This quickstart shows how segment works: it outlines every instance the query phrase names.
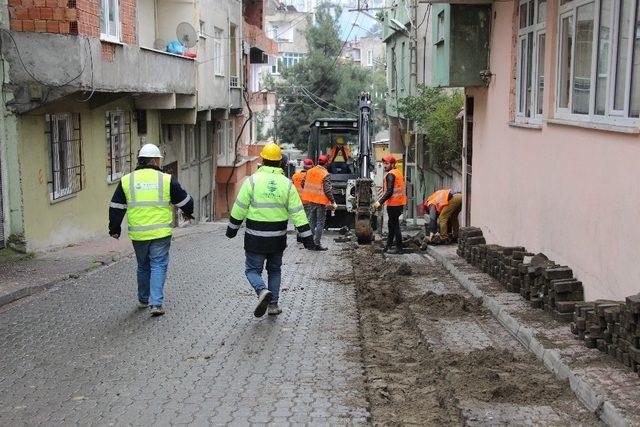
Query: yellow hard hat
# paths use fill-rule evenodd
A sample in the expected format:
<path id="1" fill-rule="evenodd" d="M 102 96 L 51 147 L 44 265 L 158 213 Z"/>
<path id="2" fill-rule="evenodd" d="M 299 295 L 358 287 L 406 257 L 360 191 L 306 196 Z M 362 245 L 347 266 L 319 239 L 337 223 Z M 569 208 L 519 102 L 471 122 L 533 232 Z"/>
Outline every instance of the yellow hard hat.
<path id="1" fill-rule="evenodd" d="M 263 148 L 260 155 L 263 159 L 273 161 L 278 161 L 282 159 L 282 155 L 280 147 L 274 143 L 267 143 Z"/>
<path id="2" fill-rule="evenodd" d="M 336 139 L 336 143 L 340 145 L 344 145 L 345 141 L 345 138 L 342 136 L 337 136 Z"/>

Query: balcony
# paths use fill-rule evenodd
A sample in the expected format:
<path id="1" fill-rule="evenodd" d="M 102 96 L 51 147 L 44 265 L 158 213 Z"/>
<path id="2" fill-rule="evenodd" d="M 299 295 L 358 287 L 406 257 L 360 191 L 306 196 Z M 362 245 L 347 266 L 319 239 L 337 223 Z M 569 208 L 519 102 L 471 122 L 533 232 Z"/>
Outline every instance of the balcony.
<path id="1" fill-rule="evenodd" d="M 268 61 L 268 55 L 277 55 L 278 49 L 277 42 L 267 37 L 265 31 L 260 27 L 244 22 L 243 27 L 243 35 L 244 39 L 250 46 L 250 61 L 253 65 L 257 63 L 266 64 Z"/>
<path id="2" fill-rule="evenodd" d="M 173 94 L 184 95 L 196 93 L 196 63 L 191 59 L 137 46 L 112 44 L 104 45 L 97 38 L 49 34 L 12 32 L 18 48 L 11 43 L 4 43 L 3 54 L 12 65 L 9 71 L 9 85 L 14 91 L 16 100 L 8 103 L 17 113 L 26 112 L 41 105 L 44 100 L 51 101 L 79 91 L 107 93 L 158 94 Z M 36 78 L 38 82 L 19 64 L 18 51 L 22 60 Z M 103 49 L 107 46 L 109 55 L 106 60 Z"/>

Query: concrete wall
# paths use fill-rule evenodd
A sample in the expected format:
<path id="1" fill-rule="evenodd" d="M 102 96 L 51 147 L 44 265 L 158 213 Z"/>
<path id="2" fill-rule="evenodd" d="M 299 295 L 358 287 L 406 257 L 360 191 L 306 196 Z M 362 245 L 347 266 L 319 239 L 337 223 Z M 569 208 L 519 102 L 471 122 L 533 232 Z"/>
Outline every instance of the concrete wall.
<path id="1" fill-rule="evenodd" d="M 542 251 L 557 262 L 570 266 L 579 280 L 583 281 L 587 299 L 604 298 L 619 299 L 639 291 L 640 264 L 637 259 L 640 230 L 636 225 L 640 214 L 640 192 L 636 189 L 640 178 L 640 135 L 601 131 L 572 126 L 544 123 L 541 130 L 508 126 L 512 118 L 515 46 L 511 36 L 514 2 L 495 2 L 494 7 L 495 15 L 490 63 L 495 76 L 488 88 L 468 90 L 467 94 L 475 97 L 472 194 L 471 199 L 471 223 L 482 228 L 489 243 L 505 245 L 523 245 L 532 252 Z M 545 118 L 553 115 L 557 36 L 556 32 L 557 4 L 555 0 L 548 5 L 546 68 L 545 75 L 550 77 L 545 84 Z"/>
<path id="2" fill-rule="evenodd" d="M 24 227 L 28 250 L 40 250 L 92 238 L 106 233 L 108 222 L 108 204 L 118 183 L 107 183 L 106 161 L 108 157 L 105 130 L 105 116 L 107 111 L 117 109 L 132 111 L 132 101 L 128 98 L 91 110 L 77 103 L 52 105 L 45 111 L 19 116 L 19 155 L 22 172 L 22 194 L 24 206 Z M 83 189 L 68 199 L 52 202 L 50 198 L 50 187 L 47 183 L 51 168 L 45 132 L 46 123 L 45 112 L 80 112 L 84 169 Z M 158 143 L 159 118 L 157 113 L 149 111 L 147 118 L 148 133 L 145 138 L 147 142 Z M 131 138 L 134 166 L 135 168 L 135 155 L 140 145 L 136 122 L 131 120 Z"/>
<path id="3" fill-rule="evenodd" d="M 110 92 L 170 93 L 194 94 L 196 90 L 196 67 L 194 61 L 187 58 L 145 50 L 136 46 L 118 45 L 114 47 L 113 57 L 111 61 L 102 60 L 102 45 L 98 39 L 81 36 L 66 36 L 50 34 L 24 33 L 15 32 L 13 36 L 19 48 L 20 54 L 25 64 L 38 64 L 37 68 L 39 80 L 49 85 L 61 85 L 73 81 L 63 88 L 50 90 L 48 100 L 55 100 L 57 95 L 65 95 L 80 89 Z M 3 34 L 3 54 L 12 65 L 9 75 L 10 85 L 16 92 L 17 101 L 22 103 L 15 106 L 16 110 L 23 111 L 36 107 L 39 103 L 29 104 L 33 96 L 29 89 L 33 86 L 33 79 L 20 64 L 15 47 L 7 36 Z"/>
<path id="4" fill-rule="evenodd" d="M 229 95 L 230 59 L 230 47 L 233 42 L 236 46 L 237 58 L 237 71 L 236 75 L 242 82 L 241 61 L 242 11 L 242 3 L 238 0 L 199 0 L 200 19 L 204 21 L 207 34 L 206 38 L 200 38 L 198 53 L 199 57 L 198 74 L 198 105 L 199 110 L 210 109 L 228 109 L 230 102 Z M 222 46 L 224 61 L 224 76 L 215 76 L 214 71 L 214 37 L 214 27 L 223 30 Z M 234 40 L 230 39 L 229 23 L 235 24 L 237 28 L 236 33 L 238 37 Z"/>

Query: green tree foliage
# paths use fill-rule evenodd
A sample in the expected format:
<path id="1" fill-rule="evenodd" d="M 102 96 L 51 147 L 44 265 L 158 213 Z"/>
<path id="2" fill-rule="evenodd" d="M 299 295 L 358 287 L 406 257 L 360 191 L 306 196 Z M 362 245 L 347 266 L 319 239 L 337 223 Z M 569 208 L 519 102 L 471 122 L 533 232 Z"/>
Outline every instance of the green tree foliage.
<path id="1" fill-rule="evenodd" d="M 462 92 L 456 91 L 450 93 L 441 88 L 421 85 L 418 88 L 418 95 L 400 98 L 398 112 L 408 119 L 416 122 L 419 130 L 424 136 L 430 158 L 431 165 L 447 170 L 453 164 L 460 162 L 462 150 L 462 122 L 457 118 L 464 104 L 464 96 Z"/>
<path id="2" fill-rule="evenodd" d="M 306 149 L 310 124 L 315 118 L 326 117 L 357 117 L 358 112 L 357 105 L 358 94 L 363 91 L 371 91 L 373 78 L 372 72 L 349 62 L 346 63 L 340 59 L 344 42 L 340 40 L 338 18 L 342 12 L 339 7 L 333 7 L 325 4 L 320 6 L 316 11 L 314 23 L 310 21 L 305 34 L 309 51 L 308 55 L 296 65 L 280 70 L 284 81 L 273 85 L 270 89 L 275 89 L 278 94 L 280 102 L 277 123 L 279 143 L 292 144 L 301 149 Z"/>

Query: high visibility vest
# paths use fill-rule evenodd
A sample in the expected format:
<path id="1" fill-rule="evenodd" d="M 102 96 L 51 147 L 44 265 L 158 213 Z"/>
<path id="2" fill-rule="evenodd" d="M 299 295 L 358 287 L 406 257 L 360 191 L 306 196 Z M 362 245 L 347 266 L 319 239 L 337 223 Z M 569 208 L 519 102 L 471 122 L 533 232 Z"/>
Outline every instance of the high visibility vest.
<path id="1" fill-rule="evenodd" d="M 286 241 L 288 218 L 292 219 L 297 228 L 309 223 L 299 196 L 291 181 L 285 177 L 281 168 L 263 166 L 243 183 L 232 209 L 229 227 L 238 229 L 243 219 L 247 218 L 245 236 L 245 249 L 252 252 L 263 253 L 277 252 L 286 248 Z M 306 233 L 301 233 L 301 238 L 313 235 L 309 229 Z"/>
<path id="2" fill-rule="evenodd" d="M 449 196 L 451 192 L 451 189 L 442 189 L 444 190 L 439 190 L 433 193 L 427 200 L 427 206 L 434 205 L 438 214 L 441 212 L 443 207 L 449 205 Z"/>
<path id="3" fill-rule="evenodd" d="M 329 157 L 329 163 L 333 163 L 336 159 L 341 152 L 342 154 L 343 159 L 339 160 L 342 162 L 347 162 L 350 151 L 348 147 L 340 145 L 337 145 L 332 148 L 332 151 Z"/>
<path id="4" fill-rule="evenodd" d="M 173 215 L 173 210 L 170 203 L 170 192 L 171 176 L 155 169 L 145 168 L 133 172 L 122 177 L 121 182 L 127 201 L 127 211 L 128 233 L 131 240 L 138 241 L 146 241 L 166 237 L 172 235 Z"/>
<path id="5" fill-rule="evenodd" d="M 303 189 L 302 185 L 302 181 L 305 177 L 306 175 L 306 171 L 304 170 L 294 174 L 291 179 L 302 200 L 303 205 L 304 204 L 309 203 L 302 196 Z"/>
<path id="6" fill-rule="evenodd" d="M 323 184 L 324 178 L 328 175 L 328 171 L 323 166 L 316 166 L 307 171 L 305 183 L 302 193 L 302 198 L 307 201 L 310 202 L 323 205 L 331 205 L 331 202 L 324 192 Z"/>
<path id="7" fill-rule="evenodd" d="M 387 188 L 386 189 L 387 183 L 386 179 L 389 173 L 395 175 L 393 194 L 385 203 L 388 206 L 403 206 L 407 204 L 406 190 L 405 186 L 404 179 L 401 172 L 397 169 L 391 169 L 384 177 L 384 191 L 386 194 Z"/>

